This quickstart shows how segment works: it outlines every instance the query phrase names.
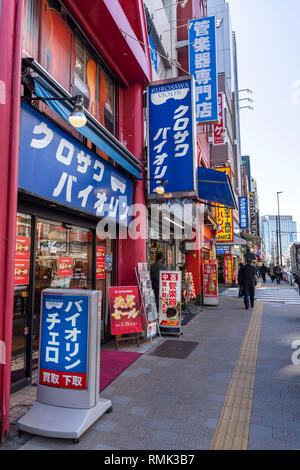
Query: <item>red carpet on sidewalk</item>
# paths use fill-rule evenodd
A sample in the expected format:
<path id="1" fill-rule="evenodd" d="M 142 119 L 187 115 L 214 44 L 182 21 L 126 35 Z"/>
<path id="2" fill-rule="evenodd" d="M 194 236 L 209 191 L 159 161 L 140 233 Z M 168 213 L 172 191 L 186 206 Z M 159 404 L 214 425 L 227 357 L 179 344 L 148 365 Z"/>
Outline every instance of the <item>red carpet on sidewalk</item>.
<path id="1" fill-rule="evenodd" d="M 141 353 L 131 352 L 115 351 L 105 350 L 101 350 L 100 357 L 100 392 L 105 388 L 119 375 L 126 369 L 136 360 L 141 356 Z"/>

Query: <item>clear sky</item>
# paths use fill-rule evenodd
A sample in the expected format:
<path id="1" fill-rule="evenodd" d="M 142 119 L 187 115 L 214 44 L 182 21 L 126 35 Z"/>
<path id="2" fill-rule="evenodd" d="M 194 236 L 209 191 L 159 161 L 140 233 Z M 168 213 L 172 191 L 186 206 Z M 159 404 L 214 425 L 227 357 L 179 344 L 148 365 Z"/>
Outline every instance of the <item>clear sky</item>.
<path id="1" fill-rule="evenodd" d="M 254 91 L 252 96 L 240 92 L 240 97 L 248 96 L 254 100 L 254 112 L 247 109 L 241 109 L 241 138 L 242 154 L 250 155 L 252 176 L 256 179 L 258 186 L 259 206 L 261 215 L 277 213 L 277 191 L 284 191 L 280 196 L 280 215 L 292 215 L 297 224 L 297 230 L 300 232 L 300 25 L 300 0 L 227 0 L 230 6 L 232 28 L 236 33 L 238 59 L 239 89 L 249 88 Z M 243 105 L 251 104 L 242 100 Z"/>

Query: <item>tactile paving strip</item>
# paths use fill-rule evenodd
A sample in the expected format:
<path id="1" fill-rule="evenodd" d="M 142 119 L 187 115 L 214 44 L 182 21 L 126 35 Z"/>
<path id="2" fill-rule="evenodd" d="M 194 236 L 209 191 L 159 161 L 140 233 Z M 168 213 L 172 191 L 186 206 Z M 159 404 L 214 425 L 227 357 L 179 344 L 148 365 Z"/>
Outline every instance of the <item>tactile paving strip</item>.
<path id="1" fill-rule="evenodd" d="M 182 341 L 170 340 L 166 340 L 154 350 L 151 353 L 151 355 L 162 357 L 165 357 L 179 359 L 186 359 L 196 347 L 199 343 L 198 342 Z"/>
<path id="2" fill-rule="evenodd" d="M 212 450 L 247 450 L 253 398 L 256 365 L 260 334 L 263 306 L 263 302 L 256 302 L 240 351 L 227 392 L 210 448 Z"/>

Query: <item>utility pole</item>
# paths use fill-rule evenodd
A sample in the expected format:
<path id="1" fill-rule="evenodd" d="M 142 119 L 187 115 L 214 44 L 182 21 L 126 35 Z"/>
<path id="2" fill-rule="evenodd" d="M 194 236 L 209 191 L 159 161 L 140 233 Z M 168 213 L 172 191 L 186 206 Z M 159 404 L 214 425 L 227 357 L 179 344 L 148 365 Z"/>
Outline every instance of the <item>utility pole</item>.
<path id="1" fill-rule="evenodd" d="M 282 267 L 282 249 L 281 232 L 281 224 L 280 219 L 279 202 L 279 194 L 283 193 L 282 192 L 282 191 L 278 192 L 277 193 L 277 197 L 278 215 L 278 232 L 279 244 L 279 248 L 280 264 Z"/>

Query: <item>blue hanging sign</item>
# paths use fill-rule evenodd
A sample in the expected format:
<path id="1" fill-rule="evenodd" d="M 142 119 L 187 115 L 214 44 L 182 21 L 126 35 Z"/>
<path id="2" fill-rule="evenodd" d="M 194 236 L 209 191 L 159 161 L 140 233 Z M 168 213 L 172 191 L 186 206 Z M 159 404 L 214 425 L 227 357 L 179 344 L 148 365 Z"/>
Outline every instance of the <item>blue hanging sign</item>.
<path id="1" fill-rule="evenodd" d="M 158 71 L 158 55 L 156 47 L 154 43 L 150 34 L 149 33 L 148 37 L 150 49 L 150 55 L 152 64 L 156 72 Z"/>
<path id="2" fill-rule="evenodd" d="M 219 255 L 231 254 L 231 247 L 228 245 L 216 245 L 216 254 Z"/>
<path id="3" fill-rule="evenodd" d="M 249 227 L 248 216 L 248 206 L 247 197 L 239 197 L 239 213 L 240 227 L 241 229 L 245 229 Z"/>
<path id="4" fill-rule="evenodd" d="M 44 116 L 34 110 L 30 106 L 23 104 L 22 109 L 20 139 L 19 178 L 18 185 L 20 189 L 45 198 L 100 217 L 106 217 L 123 225 L 127 225 L 129 220 L 128 211 L 133 202 L 133 196 L 134 186 L 132 181 L 65 132 Z"/>
<path id="5" fill-rule="evenodd" d="M 150 182 L 149 187 L 149 198 L 159 198 L 156 188 L 161 184 L 162 179 L 166 181 L 164 197 L 175 197 L 197 196 L 196 161 L 197 157 L 194 106 L 194 86 L 192 77 L 180 77 L 173 80 L 154 82 L 148 86 L 148 165 Z"/>
<path id="6" fill-rule="evenodd" d="M 215 17 L 213 16 L 188 21 L 189 34 L 188 38 L 189 48 L 189 72 L 195 78 L 195 83 L 196 121 L 202 123 L 209 123 L 218 122 L 218 94 L 217 71 L 216 42 L 216 36 Z"/>

